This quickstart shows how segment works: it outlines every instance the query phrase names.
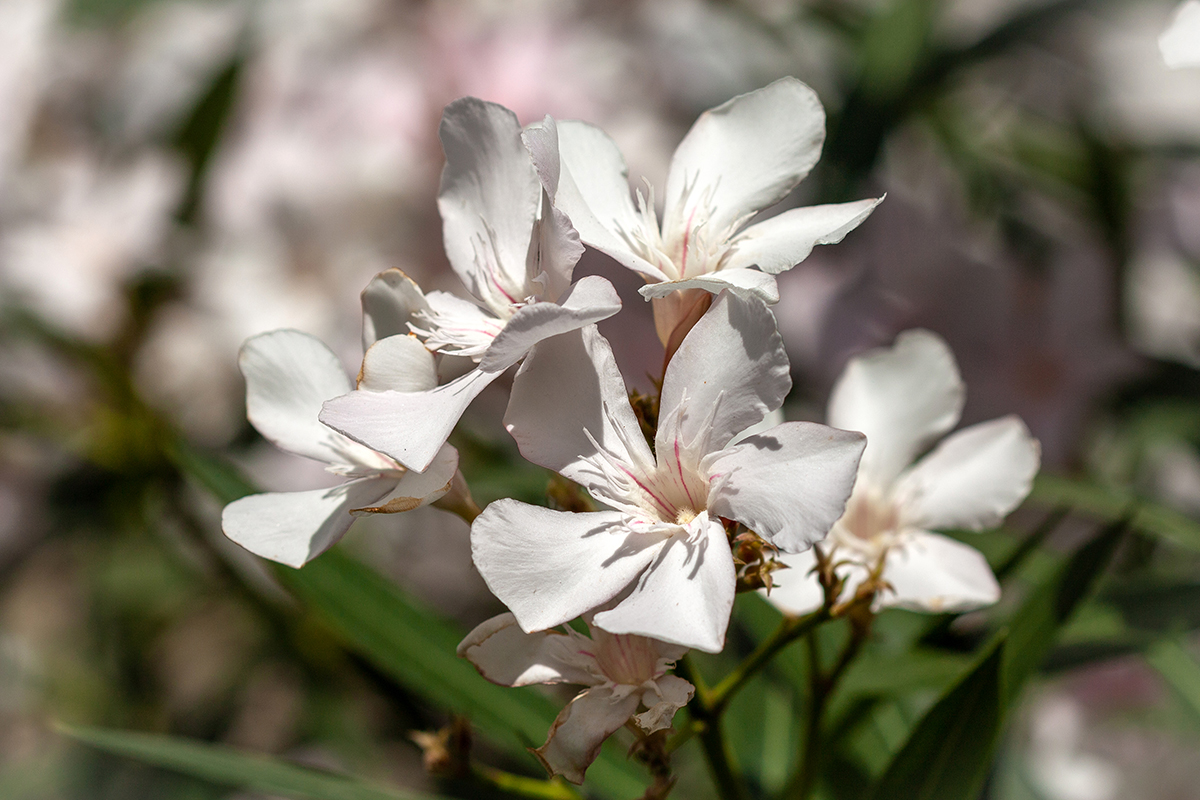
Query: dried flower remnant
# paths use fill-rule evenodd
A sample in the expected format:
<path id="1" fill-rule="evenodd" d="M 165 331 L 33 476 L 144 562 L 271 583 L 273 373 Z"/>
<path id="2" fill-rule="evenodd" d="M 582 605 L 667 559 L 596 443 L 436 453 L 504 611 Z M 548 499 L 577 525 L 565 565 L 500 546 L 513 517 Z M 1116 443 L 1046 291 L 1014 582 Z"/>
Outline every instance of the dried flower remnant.
<path id="1" fill-rule="evenodd" d="M 472 526 L 473 557 L 484 580 L 528 632 L 550 628 L 612 601 L 612 606 L 595 614 L 594 624 L 612 633 L 642 635 L 709 652 L 721 650 L 736 589 L 736 571 L 723 519 L 738 521 L 780 550 L 794 553 L 822 538 L 844 509 L 864 442 L 860 435 L 809 423 L 785 423 L 731 445 L 734 437 L 778 408 L 791 385 L 787 359 L 769 309 L 758 300 L 724 293 L 684 340 L 664 376 L 654 451 L 646 443 L 607 342 L 591 327 L 538 344 L 516 377 L 505 423 L 525 457 L 582 485 L 606 510 L 589 513 L 557 512 L 507 499 L 492 503 Z"/>
<path id="2" fill-rule="evenodd" d="M 827 422 L 836 427 L 863 431 L 868 437 L 853 494 L 826 542 L 819 545 L 842 579 L 843 601 L 868 580 L 876 580 L 875 608 L 894 606 L 929 612 L 965 611 L 993 603 L 999 598 L 999 587 L 985 559 L 977 550 L 931 530 L 948 528 L 978 530 L 994 527 L 1027 496 L 1039 465 L 1039 447 L 1019 418 L 1011 416 L 971 426 L 946 438 L 914 465 L 912 460 L 955 426 L 961 416 L 964 388 L 951 351 L 942 339 L 925 330 L 902 333 L 893 347 L 869 352 L 850 361 L 831 395 Z M 780 557 L 791 569 L 777 574 L 769 599 L 788 613 L 803 613 L 820 607 L 825 600 L 821 587 L 810 574 L 818 561 L 812 552 Z"/>
<path id="3" fill-rule="evenodd" d="M 560 713 L 552 725 L 546 743 L 533 751 L 552 775 L 560 775 L 577 784 L 582 783 L 585 772 L 607 737 L 631 721 L 645 735 L 668 729 L 677 710 L 690 701 L 695 688 L 687 681 L 667 672 L 688 649 L 637 635 L 613 635 L 589 623 L 591 638 L 570 629 L 523 633 L 512 613 L 505 613 L 479 624 L 460 644 L 457 653 L 471 661 L 486 679 L 503 686 L 567 683 L 587 686 Z"/>

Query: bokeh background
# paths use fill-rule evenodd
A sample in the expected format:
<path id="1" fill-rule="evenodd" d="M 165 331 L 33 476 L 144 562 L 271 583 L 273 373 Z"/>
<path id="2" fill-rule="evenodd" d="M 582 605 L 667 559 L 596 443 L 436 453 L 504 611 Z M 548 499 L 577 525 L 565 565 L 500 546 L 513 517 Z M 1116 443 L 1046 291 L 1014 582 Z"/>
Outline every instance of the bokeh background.
<path id="1" fill-rule="evenodd" d="M 634 180 L 662 185 L 673 147 L 701 110 L 788 74 L 816 88 L 830 116 L 822 164 L 784 206 L 888 195 L 865 225 L 780 278 L 779 318 L 797 382 L 788 416 L 819 419 L 830 385 L 848 356 L 919 325 L 943 334 L 957 353 L 968 387 L 965 423 L 1018 412 L 1042 442 L 1045 469 L 1108 484 L 1200 516 L 1200 70 L 1167 71 L 1155 45 L 1173 4 L 1144 0 L 0 0 L 0 798 L 219 798 L 227 791 L 67 743 L 54 721 L 167 732 L 278 754 L 416 788 L 431 786 L 407 732 L 442 722 L 417 698 L 406 696 L 294 607 L 257 562 L 219 534 L 219 505 L 179 472 L 177 443 L 229 457 L 265 489 L 316 488 L 331 476 L 264 443 L 246 422 L 236 348 L 251 334 L 288 326 L 322 337 L 353 372 L 361 355 L 358 293 L 378 270 L 398 266 L 427 288 L 458 289 L 443 255 L 435 198 L 442 157 L 436 134 L 442 106 L 463 94 L 503 103 L 529 124 L 548 114 L 597 122 L 621 145 Z M 1076 659 L 1029 692 L 988 791 L 1005 800 L 1200 799 L 1200 718 L 1141 656 L 1111 652 Z M 471 625 L 497 609 L 470 564 L 466 524 L 448 514 L 428 509 L 358 522 L 345 545 L 443 612 Z M 456 437 L 477 500 L 541 494 L 548 474 L 520 462 L 499 423 L 507 389 L 497 384 L 470 413 Z M 606 325 L 630 384 L 646 388 L 662 357 L 636 277 L 589 251 L 577 272 L 609 276 L 627 298 L 624 312 Z M 1173 625 L 1200 626 L 1200 565 L 1194 557 L 1141 540 L 1118 567 L 1176 592 Z"/>

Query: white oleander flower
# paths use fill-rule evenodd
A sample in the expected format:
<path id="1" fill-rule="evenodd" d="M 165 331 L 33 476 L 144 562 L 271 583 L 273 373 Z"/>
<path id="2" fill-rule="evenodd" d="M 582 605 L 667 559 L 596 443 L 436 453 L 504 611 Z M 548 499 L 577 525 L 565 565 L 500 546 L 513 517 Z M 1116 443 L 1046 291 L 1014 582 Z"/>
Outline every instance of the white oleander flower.
<path id="1" fill-rule="evenodd" d="M 1200 67 L 1200 0 L 1188 0 L 1179 6 L 1170 25 L 1159 38 L 1159 47 L 1166 65 L 1171 68 Z"/>
<path id="2" fill-rule="evenodd" d="M 984 557 L 977 550 L 931 530 L 942 529 L 981 530 L 994 527 L 1027 496 L 1039 466 L 1039 446 L 1019 417 L 1009 416 L 968 427 L 949 436 L 920 460 L 912 462 L 960 421 L 965 389 L 949 346 L 932 332 L 915 330 L 901 334 L 893 347 L 875 350 L 850 360 L 832 393 L 827 420 L 833 427 L 863 431 L 868 441 L 846 512 L 820 546 L 846 580 L 843 598 L 850 596 L 882 561 L 881 579 L 887 584 L 875 597 L 875 607 L 897 606 L 921 611 L 940 612 L 966 611 L 996 602 L 1000 589 Z M 768 598 L 786 612 L 803 613 L 822 606 L 822 589 L 812 573 L 816 556 L 810 552 L 782 557 L 789 570 L 778 572 Z"/>
<path id="3" fill-rule="evenodd" d="M 387 456 L 356 443 L 321 424 L 317 417 L 325 400 L 347 393 L 354 387 L 335 355 L 315 337 L 291 329 L 257 335 L 245 343 L 238 358 L 247 386 L 247 417 L 259 432 L 282 450 L 326 463 L 330 472 L 347 477 L 347 481 L 331 489 L 250 495 L 225 506 L 221 523 L 227 537 L 255 554 L 297 568 L 328 549 L 345 534 L 357 514 L 402 512 L 436 501 L 449 492 L 459 464 L 457 450 L 444 444 L 425 472 L 410 471 Z M 357 384 L 365 391 L 399 387 L 413 389 L 427 388 L 436 382 L 434 358 L 418 341 L 406 336 L 391 336 L 370 348 Z"/>
<path id="4" fill-rule="evenodd" d="M 590 624 L 591 639 L 567 627 L 528 634 L 523 632 L 510 612 L 480 623 L 459 645 L 457 654 L 470 660 L 485 678 L 502 686 L 516 686 L 565 683 L 588 686 L 565 706 L 552 725 L 545 744 L 533 751 L 552 775 L 561 775 L 575 784 L 582 783 L 586 769 L 594 761 L 604 741 L 631 719 L 646 734 L 670 728 L 675 713 L 690 700 L 695 689 L 687 680 L 666 673 L 688 649 L 637 635 L 612 635 Z"/>
<path id="5" fill-rule="evenodd" d="M 735 571 L 724 520 L 740 522 L 782 551 L 797 552 L 823 537 L 845 507 L 864 442 L 861 435 L 810 423 L 785 423 L 731 445 L 734 437 L 780 406 L 791 385 L 788 361 L 771 312 L 760 301 L 724 292 L 686 337 L 665 371 L 654 450 L 643 436 L 609 345 L 593 327 L 539 343 L 517 374 L 505 422 L 525 458 L 574 480 L 612 510 L 584 513 L 559 512 L 506 499 L 492 503 L 472 525 L 473 560 L 494 594 L 512 610 L 524 631 L 551 628 L 620 598 L 595 616 L 594 624 L 614 634 L 636 634 L 710 652 L 722 649 L 735 592 Z"/>
<path id="6" fill-rule="evenodd" d="M 620 310 L 620 301 L 613 287 L 603 278 L 590 275 L 571 285 L 571 273 L 583 250 L 575 230 L 544 194 L 514 114 L 501 106 L 466 97 L 447 106 L 439 131 L 447 159 L 438 196 L 448 260 L 471 294 L 471 301 L 438 291 L 425 294 L 399 271 L 384 272 L 368 290 L 377 305 L 390 308 L 393 316 L 404 315 L 404 326 L 422 339 L 429 350 L 474 359 L 479 367 L 446 384 L 422 392 L 354 392 L 327 403 L 320 419 L 345 435 L 387 454 L 411 469 L 426 469 L 471 401 L 504 371 L 519 361 L 537 341 L 605 319 Z"/>
<path id="7" fill-rule="evenodd" d="M 700 116 L 675 151 L 668 175 L 661 226 L 656 214 L 652 187 L 648 197 L 638 192 L 636 205 L 631 198 L 624 159 L 613 141 L 601 129 L 581 121 L 546 121 L 527 130 L 527 140 L 548 191 L 574 224 L 584 243 L 601 250 L 645 278 L 642 296 L 658 300 L 655 310 L 660 339 L 666 344 L 676 326 L 694 306 L 687 296 L 672 294 L 680 290 L 699 290 L 715 294 L 725 289 L 773 303 L 780 299 L 774 275 L 789 269 L 807 257 L 815 245 L 838 242 L 866 218 L 882 198 L 792 209 L 758 223 L 746 225 L 757 213 L 783 200 L 818 162 L 825 136 L 825 114 L 816 93 L 796 78 L 783 78 L 761 89 L 734 98 Z"/>

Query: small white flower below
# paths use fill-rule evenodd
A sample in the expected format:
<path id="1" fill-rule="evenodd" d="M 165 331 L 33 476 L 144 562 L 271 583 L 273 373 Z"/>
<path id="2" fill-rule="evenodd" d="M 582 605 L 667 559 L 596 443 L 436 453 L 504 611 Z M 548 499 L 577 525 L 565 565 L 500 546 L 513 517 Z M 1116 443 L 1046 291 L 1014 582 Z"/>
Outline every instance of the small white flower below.
<path id="1" fill-rule="evenodd" d="M 646 734 L 670 728 L 675 712 L 692 698 L 694 688 L 688 681 L 666 673 L 688 649 L 636 635 L 613 635 L 589 624 L 591 639 L 567 627 L 528 634 L 521 631 L 512 613 L 504 613 L 479 625 L 460 643 L 457 654 L 470 660 L 485 678 L 502 686 L 567 683 L 588 686 L 563 709 L 552 725 L 545 745 L 533 751 L 552 775 L 561 775 L 575 784 L 582 783 L 586 769 L 596 757 L 604 740 L 631 720 Z"/>

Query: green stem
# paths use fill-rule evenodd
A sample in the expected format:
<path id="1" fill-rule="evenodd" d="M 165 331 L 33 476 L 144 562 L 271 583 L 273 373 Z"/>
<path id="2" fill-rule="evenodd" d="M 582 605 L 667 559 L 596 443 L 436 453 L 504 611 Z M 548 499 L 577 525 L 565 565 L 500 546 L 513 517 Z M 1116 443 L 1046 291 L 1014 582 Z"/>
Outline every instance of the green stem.
<path id="1" fill-rule="evenodd" d="M 815 636 L 810 633 L 806 640 L 808 644 L 810 684 L 810 704 L 806 728 L 805 741 L 800 770 L 786 791 L 784 796 L 797 800 L 807 800 L 813 791 L 821 760 L 821 729 L 828 702 L 846 670 L 860 650 L 868 632 L 866 627 L 854 626 L 850 638 L 839 655 L 838 660 L 828 673 L 822 672 L 819 644 Z"/>
<path id="2" fill-rule="evenodd" d="M 720 796 L 724 800 L 748 800 L 749 795 L 738 774 L 730 751 L 723 736 L 719 712 L 713 713 L 712 693 L 691 660 L 686 655 L 677 665 L 676 672 L 693 684 L 696 690 L 688 708 L 692 719 L 691 726 L 698 737 Z"/>
<path id="3" fill-rule="evenodd" d="M 572 787 L 558 779 L 546 780 L 517 775 L 490 766 L 474 764 L 471 768 L 471 774 L 480 781 L 508 794 L 539 800 L 581 800 L 582 795 Z"/>
<path id="4" fill-rule="evenodd" d="M 749 795 L 736 770 L 730 750 L 723 734 L 719 717 L 711 717 L 703 722 L 699 730 L 699 737 L 714 780 L 719 790 L 720 797 L 724 800 L 748 800 Z"/>
<path id="5" fill-rule="evenodd" d="M 707 698 L 710 714 L 720 715 L 736 693 L 783 649 L 831 618 L 828 608 L 823 608 L 802 617 L 786 617 L 777 629 L 754 650 L 739 666 L 712 689 Z"/>

